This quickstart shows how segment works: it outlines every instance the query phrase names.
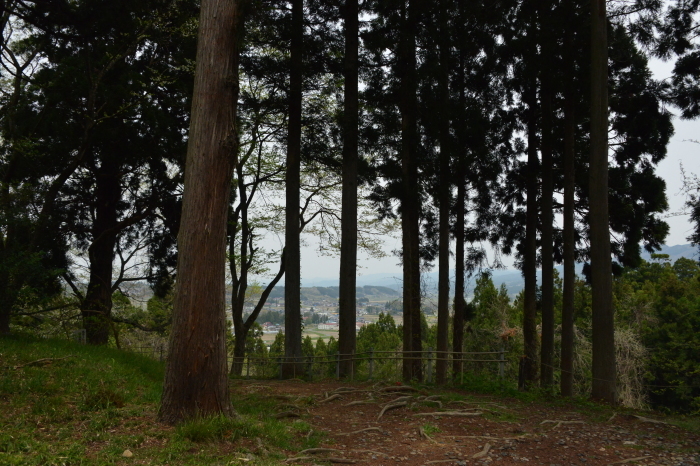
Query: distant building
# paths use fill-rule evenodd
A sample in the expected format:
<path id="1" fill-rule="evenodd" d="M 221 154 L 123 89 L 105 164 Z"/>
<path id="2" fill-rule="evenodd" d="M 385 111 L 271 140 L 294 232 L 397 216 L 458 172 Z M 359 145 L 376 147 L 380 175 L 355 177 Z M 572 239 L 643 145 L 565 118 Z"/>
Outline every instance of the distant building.
<path id="1" fill-rule="evenodd" d="M 322 323 L 318 325 L 318 329 L 321 330 L 338 330 L 338 323 L 336 322 L 329 322 L 325 323 Z"/>

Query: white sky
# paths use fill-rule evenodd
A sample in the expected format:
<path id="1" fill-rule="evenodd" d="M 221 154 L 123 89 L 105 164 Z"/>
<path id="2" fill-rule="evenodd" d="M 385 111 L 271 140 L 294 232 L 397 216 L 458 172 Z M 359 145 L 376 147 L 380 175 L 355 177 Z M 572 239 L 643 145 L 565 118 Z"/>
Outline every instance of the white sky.
<path id="1" fill-rule="evenodd" d="M 680 212 L 684 209 L 685 197 L 681 190 L 682 182 L 681 163 L 687 173 L 700 174 L 700 145 L 690 140 L 700 140 L 700 121 L 686 121 L 674 118 L 675 133 L 669 144 L 667 157 L 657 167 L 657 173 L 667 182 L 667 194 L 669 205 L 669 214 Z M 339 258 L 319 255 L 313 238 L 306 235 L 305 241 L 309 244 L 302 248 L 302 281 L 318 278 L 337 279 L 339 272 Z M 373 259 L 360 252 L 358 263 L 360 267 L 358 275 L 381 273 L 390 273 L 401 276 L 401 269 L 398 259 L 390 254 L 382 259 Z M 687 238 L 693 230 L 688 215 L 670 215 L 666 220 L 670 226 L 670 232 L 666 241 L 666 245 L 688 244 Z M 652 60 L 651 67 L 656 79 L 664 79 L 670 77 L 674 63 Z M 395 238 L 386 237 L 385 248 L 387 252 L 400 248 L 401 243 L 398 231 Z M 512 258 L 503 257 L 505 264 L 512 268 Z"/>

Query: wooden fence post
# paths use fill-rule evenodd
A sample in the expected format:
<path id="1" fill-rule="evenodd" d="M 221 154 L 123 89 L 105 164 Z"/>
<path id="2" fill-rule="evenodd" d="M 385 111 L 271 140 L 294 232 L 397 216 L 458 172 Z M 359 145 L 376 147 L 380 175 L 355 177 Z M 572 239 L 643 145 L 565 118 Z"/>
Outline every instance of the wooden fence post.
<path id="1" fill-rule="evenodd" d="M 433 367 L 432 360 L 432 347 L 428 347 L 427 360 L 427 381 L 428 383 L 432 383 L 432 365 Z"/>

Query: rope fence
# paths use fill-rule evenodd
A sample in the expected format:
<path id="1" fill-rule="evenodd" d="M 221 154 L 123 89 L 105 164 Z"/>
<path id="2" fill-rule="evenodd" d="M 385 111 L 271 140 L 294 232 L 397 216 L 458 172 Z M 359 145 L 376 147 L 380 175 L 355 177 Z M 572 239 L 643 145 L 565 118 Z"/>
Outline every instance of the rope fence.
<path id="1" fill-rule="evenodd" d="M 437 361 L 447 361 L 448 373 L 453 371 L 456 362 L 461 369 L 458 373 L 463 374 L 465 364 L 477 364 L 481 366 L 493 364 L 498 366 L 497 373 L 500 378 L 504 377 L 505 367 L 508 362 L 505 357 L 507 351 L 473 352 L 438 352 L 430 348 L 422 351 L 370 351 L 358 353 L 344 354 L 337 352 L 333 355 L 319 356 L 305 356 L 292 360 L 282 356 L 262 357 L 246 356 L 242 362 L 230 359 L 230 363 L 241 364 L 241 375 L 248 378 L 282 378 L 284 365 L 293 376 L 310 380 L 331 377 L 340 378 L 341 363 L 349 364 L 349 376 L 351 380 L 371 380 L 377 378 L 384 380 L 400 379 L 402 371 L 402 360 L 412 361 L 419 360 L 426 382 L 432 383 Z"/>

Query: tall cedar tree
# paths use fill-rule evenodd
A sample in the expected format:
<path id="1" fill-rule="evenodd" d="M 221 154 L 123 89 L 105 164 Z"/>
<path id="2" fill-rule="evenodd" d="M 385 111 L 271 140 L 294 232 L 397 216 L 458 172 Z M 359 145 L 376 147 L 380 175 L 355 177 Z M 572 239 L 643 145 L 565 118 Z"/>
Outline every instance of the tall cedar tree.
<path id="1" fill-rule="evenodd" d="M 300 294 L 301 278 L 300 245 L 300 182 L 302 115 L 302 82 L 303 78 L 302 47 L 304 28 L 304 7 L 303 0 L 292 0 L 292 16 L 290 54 L 290 81 L 287 153 L 285 224 L 285 266 L 286 270 L 285 287 L 285 363 L 283 367 L 283 377 L 292 378 L 303 372 L 302 359 L 301 298 Z"/>
<path id="2" fill-rule="evenodd" d="M 439 264 L 438 297 L 437 346 L 436 379 L 438 384 L 444 384 L 447 379 L 448 354 L 449 344 L 448 324 L 449 316 L 449 286 L 450 206 L 450 192 L 451 188 L 450 161 L 451 157 L 450 144 L 450 117 L 449 113 L 450 103 L 449 76 L 450 33 L 448 27 L 448 12 L 450 8 L 448 0 L 441 0 L 438 6 L 439 38 L 439 99 L 441 103 L 439 117 L 440 121 L 439 140 L 440 147 L 439 166 Z"/>
<path id="3" fill-rule="evenodd" d="M 563 260 L 564 264 L 562 313 L 561 318 L 561 349 L 560 366 L 561 370 L 560 391 L 563 396 L 573 396 L 574 322 L 575 258 L 576 241 L 575 222 L 575 147 L 576 131 L 575 108 L 575 86 L 574 82 L 575 64 L 573 53 L 566 53 L 564 57 L 564 68 L 563 73 L 565 77 L 564 90 L 564 151 L 563 155 L 564 183 L 563 242 Z M 574 40 L 572 28 L 567 28 L 564 37 L 564 50 L 572 50 Z M 566 6 L 567 24 L 573 24 L 574 12 L 574 6 L 572 2 Z"/>
<path id="4" fill-rule="evenodd" d="M 344 10 L 345 55 L 344 60 L 344 107 L 342 123 L 343 139 L 341 236 L 339 296 L 339 351 L 342 356 L 339 369 L 341 377 L 353 374 L 353 361 L 347 356 L 355 352 L 356 344 L 356 283 L 357 261 L 357 220 L 358 202 L 357 198 L 358 174 L 358 127 L 359 123 L 358 94 L 359 71 L 358 64 L 359 34 L 359 11 L 358 0 L 346 0 Z"/>
<path id="5" fill-rule="evenodd" d="M 236 160 L 237 139 L 235 118 L 238 93 L 239 30 L 243 27 L 243 3 L 235 0 L 224 2 L 212 0 L 203 0 L 201 5 L 193 102 L 186 165 L 181 226 L 178 238 L 178 279 L 176 284 L 169 356 L 167 363 L 159 419 L 172 424 L 199 416 L 230 415 L 232 410 L 228 392 L 225 305 L 225 239 L 231 180 Z"/>
<path id="6" fill-rule="evenodd" d="M 540 362 L 540 387 L 549 388 L 553 384 L 554 366 L 554 251 L 553 224 L 554 220 L 553 209 L 554 181 L 553 142 L 552 128 L 554 115 L 553 106 L 554 91 L 553 87 L 552 76 L 555 70 L 550 69 L 545 65 L 555 60 L 555 47 L 553 33 L 554 29 L 551 23 L 553 1 L 543 1 L 539 3 L 540 43 L 541 129 L 542 182 L 541 193 L 541 246 L 542 280 L 541 290 L 542 294 L 542 316 Z"/>
<path id="7" fill-rule="evenodd" d="M 402 4 L 402 16 L 397 63 L 400 79 L 401 146 L 402 198 L 401 203 L 403 283 L 403 344 L 404 349 L 403 368 L 404 381 L 421 380 L 422 376 L 420 353 L 422 349 L 421 334 L 420 256 L 419 249 L 420 200 L 417 187 L 418 183 L 418 169 L 417 150 L 419 142 L 417 123 L 417 78 L 416 37 L 419 25 L 420 0 L 409 0 L 408 5 Z"/>
<path id="8" fill-rule="evenodd" d="M 590 224 L 592 299 L 592 397 L 612 403 L 617 402 L 616 385 L 616 371 L 612 293 L 612 272 L 608 209 L 608 86 L 607 20 L 605 0 L 591 0 L 591 106 L 590 188 Z"/>

